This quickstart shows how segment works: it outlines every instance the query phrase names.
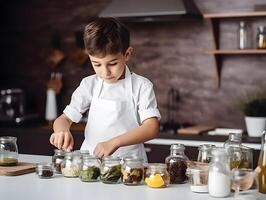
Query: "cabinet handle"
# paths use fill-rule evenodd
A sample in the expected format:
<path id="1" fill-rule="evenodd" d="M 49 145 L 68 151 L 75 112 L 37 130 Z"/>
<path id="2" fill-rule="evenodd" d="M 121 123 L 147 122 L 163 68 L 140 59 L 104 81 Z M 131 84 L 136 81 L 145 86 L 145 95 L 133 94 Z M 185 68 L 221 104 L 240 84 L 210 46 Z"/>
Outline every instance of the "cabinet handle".
<path id="1" fill-rule="evenodd" d="M 150 148 L 146 147 L 144 148 L 146 153 L 149 153 L 153 150 Z"/>

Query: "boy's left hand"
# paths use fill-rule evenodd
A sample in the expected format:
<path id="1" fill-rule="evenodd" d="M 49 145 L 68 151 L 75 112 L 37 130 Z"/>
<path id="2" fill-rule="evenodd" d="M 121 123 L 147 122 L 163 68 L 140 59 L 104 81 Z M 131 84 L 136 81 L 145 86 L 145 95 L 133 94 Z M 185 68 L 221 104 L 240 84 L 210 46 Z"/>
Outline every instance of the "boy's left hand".
<path id="1" fill-rule="evenodd" d="M 113 139 L 115 138 L 112 139 L 105 142 L 101 142 L 97 144 L 94 150 L 93 154 L 96 156 L 101 157 L 105 156 L 110 155 L 115 151 L 117 150 L 119 146 L 118 143 L 117 139 Z"/>

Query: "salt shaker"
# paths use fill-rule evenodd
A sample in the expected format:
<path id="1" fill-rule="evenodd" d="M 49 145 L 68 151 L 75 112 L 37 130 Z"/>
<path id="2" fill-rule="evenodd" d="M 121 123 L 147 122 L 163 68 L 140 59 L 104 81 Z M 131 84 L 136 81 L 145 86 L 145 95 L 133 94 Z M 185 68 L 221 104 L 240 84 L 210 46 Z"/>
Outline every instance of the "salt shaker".
<path id="1" fill-rule="evenodd" d="M 208 182 L 209 194 L 214 197 L 227 197 L 230 193 L 231 184 L 230 175 L 229 158 L 225 149 L 221 148 L 217 148 L 217 149 L 212 150 L 212 159 L 209 165 L 209 175 Z"/>

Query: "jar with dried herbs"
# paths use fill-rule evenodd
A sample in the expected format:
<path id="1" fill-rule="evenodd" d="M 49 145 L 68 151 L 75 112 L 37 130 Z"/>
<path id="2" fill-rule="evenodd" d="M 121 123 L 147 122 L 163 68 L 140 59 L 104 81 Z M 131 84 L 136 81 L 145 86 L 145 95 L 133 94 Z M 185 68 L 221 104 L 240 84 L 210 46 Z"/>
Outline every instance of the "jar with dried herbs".
<path id="1" fill-rule="evenodd" d="M 81 181 L 86 182 L 92 182 L 99 181 L 100 179 L 100 164 L 101 166 L 100 160 L 98 157 L 86 154 L 83 154 L 81 163 L 79 176 L 81 180 Z"/>
<path id="2" fill-rule="evenodd" d="M 81 159 L 80 160 L 80 155 L 72 152 L 67 152 L 66 154 L 65 152 L 65 157 L 61 164 L 61 170 L 62 174 L 66 177 L 78 177 L 79 175 L 79 171 L 80 171 L 79 167 Z"/>
<path id="3" fill-rule="evenodd" d="M 122 172 L 122 182 L 126 185 L 137 185 L 142 183 L 143 179 L 144 171 L 143 160 L 142 158 L 134 157 L 127 157 L 123 159 Z"/>
<path id="4" fill-rule="evenodd" d="M 102 158 L 101 171 L 101 180 L 103 183 L 107 183 L 111 184 L 120 183 L 122 173 L 121 172 L 121 159 L 117 157 L 110 156 L 106 156 Z"/>
<path id="5" fill-rule="evenodd" d="M 61 173 L 61 164 L 64 159 L 65 155 L 65 151 L 64 150 L 56 149 L 54 151 L 54 155 L 52 157 L 52 162 L 54 169 L 55 173 Z"/>
<path id="6" fill-rule="evenodd" d="M 163 188 L 168 186 L 170 181 L 170 178 L 169 173 L 168 173 L 166 164 L 160 163 L 151 163 L 153 164 L 149 164 L 148 169 L 147 167 L 145 182 L 149 187 L 156 188 Z"/>
<path id="7" fill-rule="evenodd" d="M 173 184 L 178 184 L 185 183 L 187 180 L 186 172 L 188 159 L 184 152 L 185 148 L 183 144 L 172 144 L 170 150 L 171 153 L 170 154 L 165 160 L 166 166 L 167 164 L 167 169 L 170 175 L 170 183 Z"/>

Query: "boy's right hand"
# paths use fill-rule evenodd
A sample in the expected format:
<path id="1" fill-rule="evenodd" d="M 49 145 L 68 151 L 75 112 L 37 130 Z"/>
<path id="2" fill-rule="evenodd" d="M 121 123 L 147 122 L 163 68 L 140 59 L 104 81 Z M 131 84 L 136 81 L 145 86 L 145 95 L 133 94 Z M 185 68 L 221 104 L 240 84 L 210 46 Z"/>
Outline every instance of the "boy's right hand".
<path id="1" fill-rule="evenodd" d="M 70 131 L 59 131 L 61 132 L 56 132 L 51 135 L 50 138 L 50 143 L 59 149 L 67 150 L 71 150 L 73 149 L 74 141 L 72 134 L 71 135 Z"/>

